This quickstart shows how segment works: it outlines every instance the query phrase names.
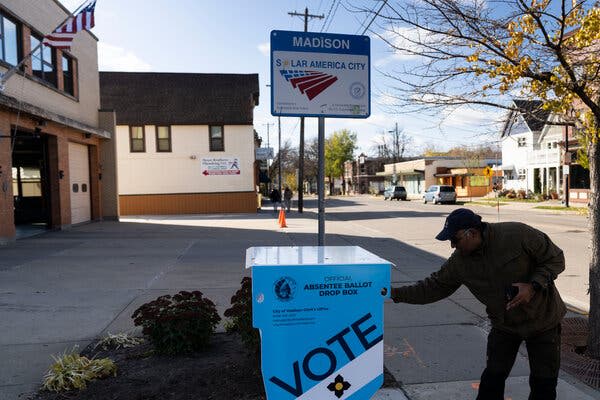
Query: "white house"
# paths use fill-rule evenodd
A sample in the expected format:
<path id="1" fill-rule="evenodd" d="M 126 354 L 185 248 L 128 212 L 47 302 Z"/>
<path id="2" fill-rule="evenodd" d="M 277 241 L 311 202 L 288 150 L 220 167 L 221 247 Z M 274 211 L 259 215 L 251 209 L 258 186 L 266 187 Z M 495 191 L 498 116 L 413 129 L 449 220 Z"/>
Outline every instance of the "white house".
<path id="1" fill-rule="evenodd" d="M 101 101 L 103 109 L 115 109 L 117 124 L 116 133 L 118 189 L 121 215 L 257 212 L 257 173 L 255 161 L 255 133 L 253 127 L 253 110 L 259 101 L 258 74 L 129 73 L 125 72 L 100 72 Z"/>
<path id="2" fill-rule="evenodd" d="M 524 190 L 539 193 L 549 194 L 552 192 L 561 193 L 562 187 L 562 149 L 560 143 L 563 138 L 562 126 L 552 124 L 556 116 L 551 116 L 548 111 L 541 109 L 542 101 L 514 100 L 515 106 L 524 112 L 511 111 L 508 116 L 501 135 L 502 159 L 502 168 L 504 175 L 504 189 Z"/>

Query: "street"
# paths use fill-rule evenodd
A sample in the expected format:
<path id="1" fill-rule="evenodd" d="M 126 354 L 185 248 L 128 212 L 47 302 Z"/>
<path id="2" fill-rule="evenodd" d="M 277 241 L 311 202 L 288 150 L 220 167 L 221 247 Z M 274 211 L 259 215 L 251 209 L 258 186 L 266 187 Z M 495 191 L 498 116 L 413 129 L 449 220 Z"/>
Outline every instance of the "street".
<path id="1" fill-rule="evenodd" d="M 10 323 L 0 326 L 0 399 L 14 399 L 21 393 L 35 391 L 52 356 L 78 345 L 82 348 L 100 335 L 133 330 L 131 315 L 136 308 L 160 295 L 185 290 L 200 290 L 215 302 L 220 313 L 230 306 L 230 298 L 239 287 L 240 279 L 251 272 L 244 268 L 245 251 L 250 246 L 314 246 L 317 242 L 316 198 L 307 198 L 303 215 L 293 210 L 287 216 L 287 228 L 278 228 L 277 215 L 268 203 L 259 213 L 122 217 L 122 222 L 107 221 L 80 225 L 68 231 L 58 231 L 20 240 L 14 246 L 0 247 L 0 318 Z M 472 385 L 478 381 L 485 359 L 486 327 L 485 308 L 466 290 L 462 288 L 447 299 L 423 306 L 385 302 L 385 366 L 402 384 L 411 400 L 435 400 L 443 393 L 445 399 L 473 398 L 476 393 Z M 451 251 L 449 244 L 435 240 L 447 214 L 457 206 L 423 204 L 417 201 L 392 202 L 368 196 L 328 198 L 326 202 L 325 246 L 359 246 L 393 263 L 392 284 L 396 286 L 422 279 L 439 268 Z M 519 205 L 510 205 L 500 210 L 500 220 L 517 220 L 529 223 L 547 232 L 567 253 L 567 270 L 560 277 L 557 283 L 567 303 L 587 303 L 587 234 L 585 230 L 586 217 L 531 210 L 531 205 L 518 209 Z M 526 358 L 519 356 L 509 380 L 507 394 L 513 398 L 525 398 L 528 391 Z M 562 373 L 558 392 L 570 399 L 589 399 L 598 394 Z M 472 205 L 488 222 L 497 220 L 496 209 Z"/>

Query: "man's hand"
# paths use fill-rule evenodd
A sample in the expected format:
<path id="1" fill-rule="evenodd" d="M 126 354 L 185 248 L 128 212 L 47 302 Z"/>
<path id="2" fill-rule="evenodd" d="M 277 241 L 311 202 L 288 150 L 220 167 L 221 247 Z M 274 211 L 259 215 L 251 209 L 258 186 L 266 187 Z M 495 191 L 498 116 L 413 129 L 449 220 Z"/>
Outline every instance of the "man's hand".
<path id="1" fill-rule="evenodd" d="M 396 288 L 392 287 L 391 289 L 390 296 L 394 303 L 398 303 L 399 302 L 398 297 L 399 288 Z"/>
<path id="2" fill-rule="evenodd" d="M 518 288 L 518 294 L 506 305 L 506 310 L 509 310 L 520 305 L 529 303 L 535 294 L 535 290 L 533 288 L 532 284 L 528 283 L 514 283 L 511 285 Z"/>

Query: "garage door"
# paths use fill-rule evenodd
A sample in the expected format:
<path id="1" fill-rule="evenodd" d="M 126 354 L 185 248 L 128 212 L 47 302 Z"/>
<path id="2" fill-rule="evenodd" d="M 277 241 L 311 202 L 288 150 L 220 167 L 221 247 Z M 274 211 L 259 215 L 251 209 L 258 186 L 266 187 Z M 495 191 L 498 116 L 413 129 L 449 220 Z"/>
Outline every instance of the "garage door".
<path id="1" fill-rule="evenodd" d="M 88 146 L 74 143 L 69 143 L 69 169 L 70 179 L 71 201 L 71 223 L 75 224 L 91 220 L 91 209 L 89 161 Z"/>

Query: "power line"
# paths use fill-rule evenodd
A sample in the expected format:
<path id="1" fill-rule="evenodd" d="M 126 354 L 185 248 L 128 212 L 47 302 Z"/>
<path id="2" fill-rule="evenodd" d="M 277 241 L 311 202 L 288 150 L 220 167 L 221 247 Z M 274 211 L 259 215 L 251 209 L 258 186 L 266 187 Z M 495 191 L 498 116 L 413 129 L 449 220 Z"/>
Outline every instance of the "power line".
<path id="1" fill-rule="evenodd" d="M 337 1 L 338 0 L 332 0 L 332 2 L 329 10 L 325 18 L 325 22 L 324 20 L 323 25 L 321 28 L 320 32 L 323 32 L 328 21 L 332 13 L 333 8 Z"/>
<path id="2" fill-rule="evenodd" d="M 323 1 L 324 0 L 320 0 L 319 4 L 316 11 L 318 13 L 321 9 Z M 314 25 L 310 26 L 313 27 L 314 27 Z"/>
<path id="3" fill-rule="evenodd" d="M 331 26 L 331 25 L 339 7 L 339 5 L 341 2 L 341 0 L 337 0 L 337 2 L 332 14 L 330 18 L 326 29 L 324 30 L 327 31 L 328 31 Z M 335 3 L 335 0 L 334 1 Z"/>
<path id="4" fill-rule="evenodd" d="M 369 17 L 374 11 L 374 10 L 377 5 L 378 4 L 374 4 L 372 8 L 368 11 L 367 15 L 364 19 L 360 24 L 360 25 L 356 31 L 355 34 L 358 35 L 360 31 L 363 27 L 367 21 Z M 355 9 L 354 11 L 350 9 L 343 4 L 342 5 L 347 11 L 353 13 L 357 11 Z M 356 22 L 360 22 L 360 20 L 359 19 L 355 17 Z"/>
<path id="5" fill-rule="evenodd" d="M 375 14 L 369 23 L 365 28 L 362 34 L 363 35 L 366 33 L 371 25 L 382 10 L 385 5 L 386 5 L 388 0 L 384 0 L 381 6 Z"/>

